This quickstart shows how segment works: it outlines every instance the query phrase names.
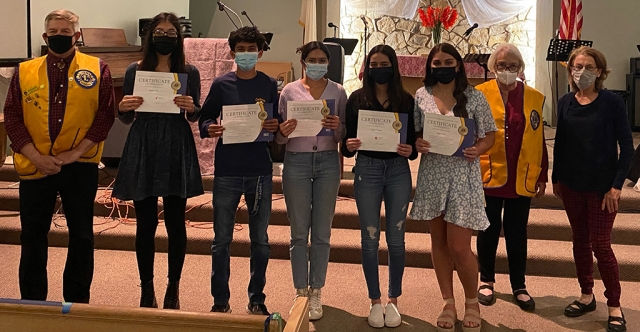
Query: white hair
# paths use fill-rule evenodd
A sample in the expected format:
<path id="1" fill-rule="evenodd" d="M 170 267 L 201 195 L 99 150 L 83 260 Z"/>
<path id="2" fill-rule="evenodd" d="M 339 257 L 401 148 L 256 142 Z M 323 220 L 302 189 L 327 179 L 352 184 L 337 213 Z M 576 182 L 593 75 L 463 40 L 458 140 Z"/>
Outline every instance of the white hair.
<path id="1" fill-rule="evenodd" d="M 79 23 L 79 16 L 74 13 L 70 11 L 65 9 L 56 10 L 49 13 L 46 17 L 44 23 L 45 31 L 47 31 L 48 23 L 53 20 L 60 19 L 67 21 L 73 25 L 74 32 L 80 32 Z"/>
<path id="2" fill-rule="evenodd" d="M 504 53 L 509 54 L 516 57 L 518 60 L 520 68 L 519 73 L 524 72 L 525 68 L 525 64 L 520 51 L 515 45 L 507 43 L 503 43 L 498 45 L 496 49 L 490 56 L 488 60 L 487 67 L 489 71 L 493 72 L 497 72 L 496 68 L 496 64 L 498 57 Z"/>

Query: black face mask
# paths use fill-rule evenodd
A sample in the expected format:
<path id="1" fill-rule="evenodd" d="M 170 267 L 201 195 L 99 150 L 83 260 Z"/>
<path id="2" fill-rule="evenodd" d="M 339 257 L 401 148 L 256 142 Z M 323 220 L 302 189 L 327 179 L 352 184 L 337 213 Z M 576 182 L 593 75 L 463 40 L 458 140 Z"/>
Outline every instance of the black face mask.
<path id="1" fill-rule="evenodd" d="M 457 75 L 456 68 L 454 67 L 440 67 L 436 68 L 432 68 L 432 74 L 435 80 L 440 83 L 443 84 L 447 84 L 451 82 L 455 79 Z"/>
<path id="2" fill-rule="evenodd" d="M 47 40 L 48 48 L 52 51 L 57 54 L 63 54 L 70 50 L 73 46 L 73 36 L 59 35 L 54 35 L 52 36 L 48 36 Z"/>
<path id="3" fill-rule="evenodd" d="M 159 54 L 163 55 L 167 55 L 173 52 L 177 44 L 177 37 L 159 36 L 154 36 L 153 38 L 153 42 L 156 50 Z"/>
<path id="4" fill-rule="evenodd" d="M 389 82 L 393 78 L 394 72 L 392 67 L 379 67 L 375 68 L 369 68 L 369 77 L 373 79 L 377 84 L 384 84 Z"/>

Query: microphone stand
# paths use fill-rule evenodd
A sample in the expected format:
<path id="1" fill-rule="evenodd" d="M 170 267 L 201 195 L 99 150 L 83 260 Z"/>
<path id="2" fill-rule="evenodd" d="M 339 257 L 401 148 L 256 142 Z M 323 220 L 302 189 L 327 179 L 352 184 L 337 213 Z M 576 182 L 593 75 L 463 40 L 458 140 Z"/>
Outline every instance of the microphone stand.
<path id="1" fill-rule="evenodd" d="M 244 25 L 240 17 L 237 13 L 220 1 L 217 1 L 218 6 L 220 11 L 224 11 L 232 23 L 236 28 L 236 29 L 240 29 L 238 27 L 230 16 L 228 12 L 229 11 L 231 11 L 237 18 L 241 26 L 245 26 Z"/>
<path id="2" fill-rule="evenodd" d="M 364 15 L 363 15 L 359 17 L 363 20 L 364 26 L 364 39 L 363 37 L 364 43 L 364 48 L 365 58 L 367 55 L 367 42 L 368 28 L 368 24 Z"/>
<path id="3" fill-rule="evenodd" d="M 250 18 L 246 12 L 247 11 L 242 11 L 241 14 L 247 17 L 247 18 L 253 27 L 255 27 L 255 25 Z"/>
<path id="4" fill-rule="evenodd" d="M 254 23 L 252 21 L 248 15 L 246 11 L 242 11 L 241 14 L 247 17 L 247 18 L 251 24 L 254 28 L 256 27 Z M 266 35 L 265 38 L 265 44 L 263 48 L 264 51 L 266 51 L 270 49 L 270 45 L 266 40 Z"/>

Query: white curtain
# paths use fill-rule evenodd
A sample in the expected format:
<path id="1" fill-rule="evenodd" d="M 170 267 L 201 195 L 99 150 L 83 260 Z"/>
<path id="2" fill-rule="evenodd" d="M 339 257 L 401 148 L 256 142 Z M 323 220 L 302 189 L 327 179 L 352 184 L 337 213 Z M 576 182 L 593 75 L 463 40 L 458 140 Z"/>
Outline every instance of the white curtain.
<path id="1" fill-rule="evenodd" d="M 378 17 L 385 15 L 409 19 L 415 18 L 420 0 L 344 0 L 343 4 L 350 12 L 366 14 L 369 17 Z"/>
<path id="2" fill-rule="evenodd" d="M 509 19 L 530 8 L 537 3 L 535 0 L 462 0 L 462 4 L 468 21 L 471 26 L 477 23 L 479 27 L 486 27 Z"/>
<path id="3" fill-rule="evenodd" d="M 316 0 L 302 0 L 301 15 L 300 14 L 299 24 L 304 28 L 303 45 L 311 41 L 315 41 L 319 38 L 317 37 L 316 8 Z"/>

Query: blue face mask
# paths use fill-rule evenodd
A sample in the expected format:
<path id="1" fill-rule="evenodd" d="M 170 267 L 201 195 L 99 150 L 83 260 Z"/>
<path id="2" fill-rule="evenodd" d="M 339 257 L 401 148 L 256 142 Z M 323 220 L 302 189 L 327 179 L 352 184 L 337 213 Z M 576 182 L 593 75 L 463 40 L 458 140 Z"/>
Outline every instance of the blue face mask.
<path id="1" fill-rule="evenodd" d="M 235 61 L 237 65 L 241 70 L 245 71 L 249 71 L 254 68 L 257 62 L 258 58 L 258 52 L 237 52 L 239 53 L 235 53 Z"/>
<path id="2" fill-rule="evenodd" d="M 320 64 L 304 63 L 306 64 L 306 68 L 305 72 L 307 77 L 312 80 L 316 81 L 321 79 L 325 76 L 328 71 L 328 64 Z"/>

